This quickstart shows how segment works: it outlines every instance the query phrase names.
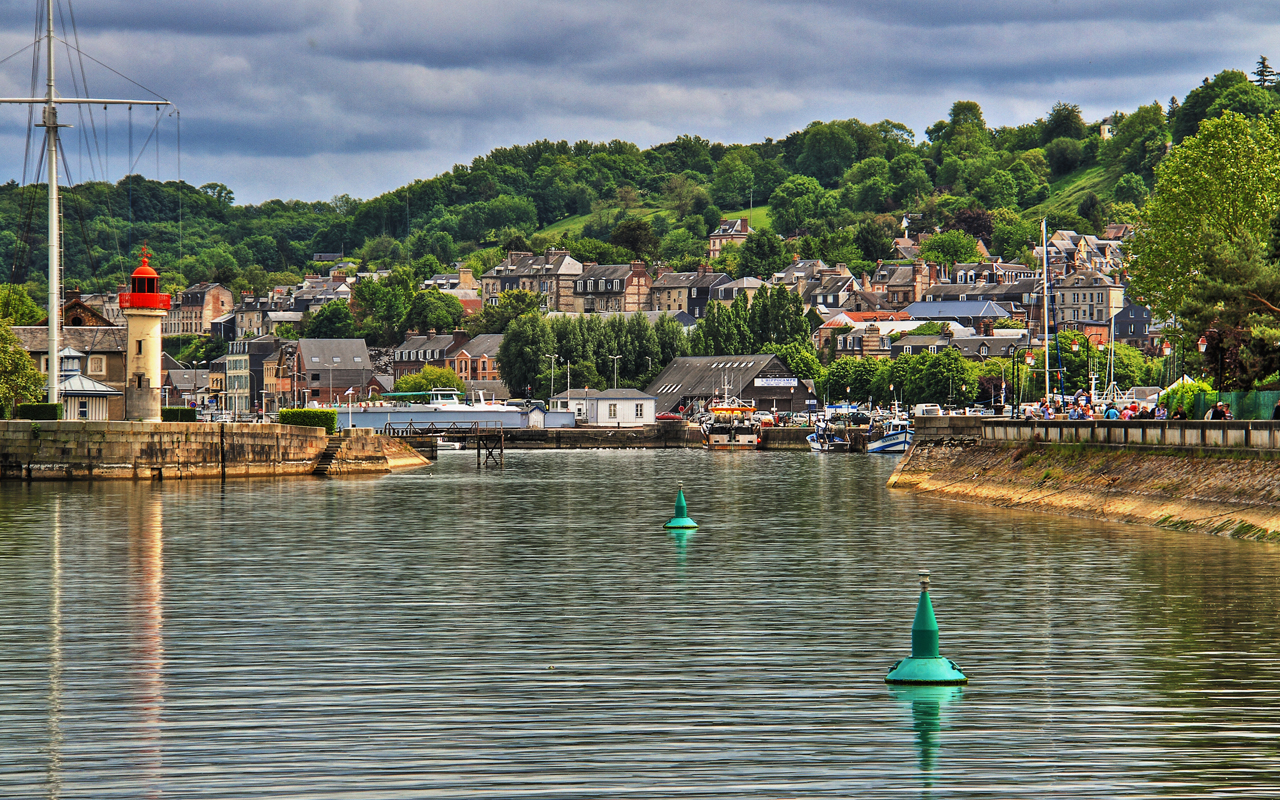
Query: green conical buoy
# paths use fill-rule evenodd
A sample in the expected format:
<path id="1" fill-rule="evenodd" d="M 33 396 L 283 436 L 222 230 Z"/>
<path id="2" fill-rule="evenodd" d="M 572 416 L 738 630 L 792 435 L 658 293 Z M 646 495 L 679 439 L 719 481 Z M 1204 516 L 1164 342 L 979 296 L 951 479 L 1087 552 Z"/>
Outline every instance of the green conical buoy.
<path id="1" fill-rule="evenodd" d="M 920 570 L 921 593 L 912 627 L 912 655 L 896 663 L 885 678 L 887 684 L 929 685 L 960 685 L 968 683 L 968 678 L 955 663 L 940 655 L 938 628 L 929 594 L 929 570 Z"/>
<path id="2" fill-rule="evenodd" d="M 677 497 L 675 504 L 674 515 L 664 526 L 664 528 L 675 529 L 690 529 L 698 527 L 697 523 L 687 516 L 687 505 L 683 492 L 682 481 L 679 485 Z"/>

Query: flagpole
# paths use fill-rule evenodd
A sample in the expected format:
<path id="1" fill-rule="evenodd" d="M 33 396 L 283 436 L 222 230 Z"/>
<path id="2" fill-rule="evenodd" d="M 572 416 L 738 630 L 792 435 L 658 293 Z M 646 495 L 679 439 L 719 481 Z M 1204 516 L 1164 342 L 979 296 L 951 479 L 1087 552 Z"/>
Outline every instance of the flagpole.
<path id="1" fill-rule="evenodd" d="M 1049 269 L 1049 264 L 1047 246 L 1047 218 L 1042 218 L 1042 226 L 1043 281 L 1044 303 L 1044 343 L 1045 365 L 1045 398 L 1048 403 L 1050 399 L 1049 345 L 1048 339 L 1049 333 L 1049 283 L 1048 279 Z"/>

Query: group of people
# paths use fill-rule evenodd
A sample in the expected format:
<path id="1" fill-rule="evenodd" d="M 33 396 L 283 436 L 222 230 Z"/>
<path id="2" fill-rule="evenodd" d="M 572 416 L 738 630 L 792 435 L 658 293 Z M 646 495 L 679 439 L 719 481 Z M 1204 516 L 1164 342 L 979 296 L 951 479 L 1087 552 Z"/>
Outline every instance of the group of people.
<path id="1" fill-rule="evenodd" d="M 1034 414 L 1028 409 L 1025 417 L 1029 420 L 1038 417 L 1048 420 L 1065 417 L 1070 420 L 1089 420 L 1096 419 L 1119 420 L 1139 419 L 1162 420 L 1188 420 L 1188 414 L 1180 403 L 1174 412 L 1169 412 L 1168 403 L 1160 403 L 1151 407 L 1141 406 L 1135 402 L 1123 406 L 1111 401 L 1103 408 L 1096 409 L 1089 401 L 1088 395 L 1079 395 L 1064 409 L 1060 403 L 1052 403 L 1043 397 Z M 1235 420 L 1229 403 L 1220 401 L 1209 408 L 1203 420 Z M 1272 413 L 1272 420 L 1280 420 L 1280 401 Z"/>

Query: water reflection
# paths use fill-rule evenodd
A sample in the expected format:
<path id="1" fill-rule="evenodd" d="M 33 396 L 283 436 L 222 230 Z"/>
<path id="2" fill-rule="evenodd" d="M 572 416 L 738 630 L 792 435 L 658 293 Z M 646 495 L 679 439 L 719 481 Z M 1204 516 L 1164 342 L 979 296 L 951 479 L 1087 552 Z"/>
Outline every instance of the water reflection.
<path id="1" fill-rule="evenodd" d="M 164 682 L 163 603 L 163 510 L 160 496 L 147 491 L 147 495 L 129 504 L 129 577 L 132 660 L 131 669 L 135 690 L 134 705 L 137 717 L 139 737 L 137 760 L 146 784 L 148 797 L 159 797 L 162 759 L 160 738 L 165 686 Z"/>
<path id="2" fill-rule="evenodd" d="M 61 797 L 62 770 L 61 755 L 63 740 L 62 722 L 63 708 L 63 653 L 62 640 L 63 634 L 62 611 L 62 528 L 61 497 L 52 501 L 50 576 L 49 672 L 48 709 L 47 721 L 48 733 L 46 779 L 46 792 L 49 799 Z"/>
<path id="3" fill-rule="evenodd" d="M 948 726 L 948 707 L 962 699 L 964 689 L 959 686 L 920 686 L 900 685 L 889 687 L 891 694 L 902 706 L 910 708 L 913 728 L 916 733 L 920 771 L 925 774 L 925 786 L 932 786 L 932 776 L 940 744 L 939 732 Z"/>

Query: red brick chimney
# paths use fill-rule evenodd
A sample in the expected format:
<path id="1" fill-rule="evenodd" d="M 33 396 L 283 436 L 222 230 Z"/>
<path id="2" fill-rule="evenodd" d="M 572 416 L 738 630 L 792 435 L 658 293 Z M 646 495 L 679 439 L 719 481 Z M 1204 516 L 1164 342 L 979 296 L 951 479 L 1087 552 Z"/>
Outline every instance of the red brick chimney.
<path id="1" fill-rule="evenodd" d="M 637 281 L 642 283 L 648 280 L 649 276 L 646 262 L 637 260 L 631 262 L 631 275 L 630 277 L 633 282 Z"/>
<path id="2" fill-rule="evenodd" d="M 993 321 L 988 319 L 980 320 L 980 335 L 983 336 L 990 337 L 994 335 L 993 330 L 994 330 Z"/>
<path id="3" fill-rule="evenodd" d="M 709 265 L 705 263 L 699 263 L 697 267 L 697 273 L 700 275 L 706 275 L 711 271 Z"/>
<path id="4" fill-rule="evenodd" d="M 929 282 L 930 286 L 936 285 L 938 282 L 938 268 L 936 264 L 930 262 L 929 267 Z"/>
<path id="5" fill-rule="evenodd" d="M 466 344 L 470 338 L 466 331 L 462 330 L 455 330 L 452 335 L 452 342 L 451 347 L 459 347 Z"/>
<path id="6" fill-rule="evenodd" d="M 77 288 L 73 289 L 64 289 L 64 302 L 67 303 L 80 300 L 81 296 L 81 291 Z"/>

